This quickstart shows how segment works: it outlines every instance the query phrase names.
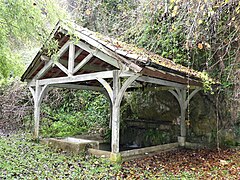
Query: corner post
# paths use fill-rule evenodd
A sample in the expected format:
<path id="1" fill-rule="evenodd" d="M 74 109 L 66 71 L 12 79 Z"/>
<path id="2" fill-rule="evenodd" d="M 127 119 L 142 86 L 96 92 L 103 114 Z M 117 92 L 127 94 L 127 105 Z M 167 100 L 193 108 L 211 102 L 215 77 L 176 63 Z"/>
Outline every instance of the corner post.
<path id="1" fill-rule="evenodd" d="M 38 84 L 38 80 L 36 80 L 36 84 L 34 98 L 34 126 L 33 139 L 36 139 L 34 140 L 38 139 L 39 135 L 39 129 L 40 113 L 40 106 L 39 99 L 41 98 L 39 98 L 41 90 L 41 86 Z"/>
<path id="2" fill-rule="evenodd" d="M 181 102 L 180 106 L 181 110 L 181 137 L 187 138 L 186 137 L 186 119 L 185 121 L 186 116 L 186 112 L 187 106 L 185 106 L 186 96 L 186 89 L 183 89 L 179 92 L 181 93 L 181 97 L 180 102 Z"/>
<path id="3" fill-rule="evenodd" d="M 40 87 L 39 82 L 40 81 L 36 80 L 35 90 L 31 87 L 29 87 L 30 90 L 33 96 L 34 102 L 34 126 L 33 135 L 33 139 L 35 139 L 35 140 L 39 138 L 39 130 L 40 114 L 40 106 L 43 98 L 47 90 L 48 86 L 48 85 L 41 86 Z"/>
<path id="4" fill-rule="evenodd" d="M 113 94 L 112 111 L 112 134 L 111 145 L 112 153 L 119 153 L 119 141 L 120 123 L 120 105 L 117 103 L 116 102 L 120 87 L 120 83 L 119 72 L 120 71 L 116 70 L 114 71 L 113 72 Z"/>
<path id="5" fill-rule="evenodd" d="M 178 101 L 179 105 L 180 105 L 181 115 L 180 127 L 181 131 L 179 138 L 178 136 L 178 141 L 180 146 L 185 146 L 186 138 L 186 119 L 185 121 L 186 116 L 186 112 L 188 105 L 188 104 L 191 99 L 197 92 L 201 90 L 201 89 L 202 88 L 198 87 L 187 96 L 187 92 L 185 88 L 182 89 L 176 88 L 174 92 L 174 90 L 169 90 L 169 92 L 171 92 Z"/>

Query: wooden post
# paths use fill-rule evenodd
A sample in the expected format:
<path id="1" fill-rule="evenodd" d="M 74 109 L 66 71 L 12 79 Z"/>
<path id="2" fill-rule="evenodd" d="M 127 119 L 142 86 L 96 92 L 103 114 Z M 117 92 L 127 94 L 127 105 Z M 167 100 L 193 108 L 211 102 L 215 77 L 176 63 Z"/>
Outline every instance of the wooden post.
<path id="1" fill-rule="evenodd" d="M 186 96 L 186 89 L 183 89 L 180 91 L 181 95 L 181 101 L 180 99 L 181 103 L 180 105 L 181 113 L 181 126 L 180 124 L 181 128 L 181 137 L 186 137 L 186 122 L 185 118 L 186 116 L 186 112 L 187 106 L 185 106 Z"/>
<path id="2" fill-rule="evenodd" d="M 186 136 L 186 131 L 187 133 L 186 126 L 186 119 L 185 121 L 186 115 L 186 110 L 188 106 L 188 104 L 191 99 L 201 88 L 197 88 L 188 96 L 185 88 L 181 89 L 179 88 L 175 88 L 175 92 L 174 90 L 169 90 L 175 97 L 178 101 L 180 108 L 181 113 L 180 128 L 180 137 L 178 139 L 180 146 L 185 146 Z"/>
<path id="3" fill-rule="evenodd" d="M 96 77 L 96 78 L 103 86 L 108 94 L 108 98 L 110 99 L 111 103 L 111 121 L 110 119 L 112 130 L 111 147 L 112 155 L 113 159 L 114 159 L 118 158 L 119 148 L 119 142 L 120 122 L 120 107 L 121 103 L 124 93 L 131 83 L 135 80 L 141 75 L 139 74 L 133 75 L 128 78 L 123 84 L 121 88 L 120 81 L 120 76 L 123 76 L 121 75 L 119 70 L 114 70 L 112 71 L 113 83 L 113 88 L 109 85 L 107 81 L 100 77 Z"/>
<path id="4" fill-rule="evenodd" d="M 113 71 L 113 94 L 112 111 L 112 132 L 111 145 L 112 153 L 118 153 L 119 151 L 119 140 L 120 122 L 120 104 L 119 106 L 116 102 L 118 94 L 120 87 L 119 71 L 115 70 L 117 71 Z"/>
<path id="5" fill-rule="evenodd" d="M 75 45 L 72 43 L 70 43 L 69 46 L 69 52 L 68 67 L 68 71 L 69 75 L 72 75 L 73 73 L 74 67 L 75 53 Z"/>
<path id="6" fill-rule="evenodd" d="M 33 96 L 34 100 L 34 124 L 33 139 L 38 139 L 39 137 L 39 130 L 40 114 L 40 106 L 43 98 L 47 89 L 47 85 L 43 86 L 40 86 L 38 80 L 36 80 L 35 92 L 34 89 L 31 87 L 29 87 L 30 90 Z"/>
<path id="7" fill-rule="evenodd" d="M 38 81 L 37 79 L 36 82 L 35 90 L 34 99 L 34 128 L 33 137 L 34 139 L 38 139 L 39 135 L 39 129 L 40 113 L 40 108 L 39 97 L 41 90 L 41 86 L 39 86 Z"/>

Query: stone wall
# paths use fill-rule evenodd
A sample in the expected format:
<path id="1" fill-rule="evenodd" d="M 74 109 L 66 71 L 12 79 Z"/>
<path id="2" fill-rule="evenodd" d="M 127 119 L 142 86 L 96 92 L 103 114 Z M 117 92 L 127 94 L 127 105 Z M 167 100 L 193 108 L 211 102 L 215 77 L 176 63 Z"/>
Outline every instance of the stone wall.
<path id="1" fill-rule="evenodd" d="M 173 95 L 167 91 L 148 91 L 141 91 L 129 93 L 126 97 L 126 102 L 124 105 L 126 113 L 123 116 L 123 120 L 121 123 L 121 143 L 135 145 L 144 147 L 148 146 L 173 142 L 177 142 L 177 137 L 180 133 L 180 126 L 179 121 L 180 113 L 180 109 L 177 101 Z M 190 103 L 190 108 L 186 115 L 186 120 L 189 117 L 188 125 L 187 140 L 193 142 L 208 144 L 214 143 L 216 140 L 216 121 L 214 105 L 208 95 L 204 95 L 203 92 L 198 92 L 193 98 Z"/>

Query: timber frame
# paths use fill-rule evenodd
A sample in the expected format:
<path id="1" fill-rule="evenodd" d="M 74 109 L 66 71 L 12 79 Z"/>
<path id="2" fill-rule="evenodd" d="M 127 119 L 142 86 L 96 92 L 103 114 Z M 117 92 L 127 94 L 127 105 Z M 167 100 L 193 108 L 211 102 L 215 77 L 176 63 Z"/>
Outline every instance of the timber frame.
<path id="1" fill-rule="evenodd" d="M 34 99 L 34 118 L 35 122 L 34 129 L 34 138 L 39 138 L 40 106 L 44 96 L 50 88 L 66 88 L 97 91 L 106 95 L 111 103 L 111 118 L 110 122 L 112 130 L 111 145 L 111 152 L 116 154 L 119 153 L 120 110 L 121 101 L 127 88 L 137 86 L 146 86 L 146 84 L 156 87 L 164 88 L 170 92 L 177 100 L 180 106 L 181 112 L 181 131 L 179 143 L 184 146 L 186 135 L 186 125 L 185 118 L 186 110 L 190 100 L 202 87 L 202 81 L 197 72 L 177 64 L 171 61 L 138 48 L 136 52 L 126 45 L 128 44 L 118 45 L 122 43 L 93 32 L 74 24 L 69 25 L 59 22 L 50 36 L 49 41 L 53 39 L 58 41 L 59 48 L 56 55 L 46 55 L 46 47 L 43 46 L 27 69 L 23 75 L 21 80 L 27 82 Z M 71 37 L 69 34 L 73 34 Z"/>

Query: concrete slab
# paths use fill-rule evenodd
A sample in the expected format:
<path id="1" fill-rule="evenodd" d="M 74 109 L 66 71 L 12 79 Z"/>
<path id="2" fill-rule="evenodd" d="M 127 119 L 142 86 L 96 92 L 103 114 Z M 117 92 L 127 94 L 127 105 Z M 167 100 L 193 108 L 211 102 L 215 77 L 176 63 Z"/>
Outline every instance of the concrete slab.
<path id="1" fill-rule="evenodd" d="M 78 154 L 87 150 L 88 148 L 99 149 L 99 142 L 97 141 L 89 140 L 85 139 L 81 139 L 72 137 L 69 137 L 65 138 L 51 138 L 42 140 L 42 142 L 48 145 L 48 146 L 53 148 L 62 150 L 68 152 L 76 154 Z"/>

